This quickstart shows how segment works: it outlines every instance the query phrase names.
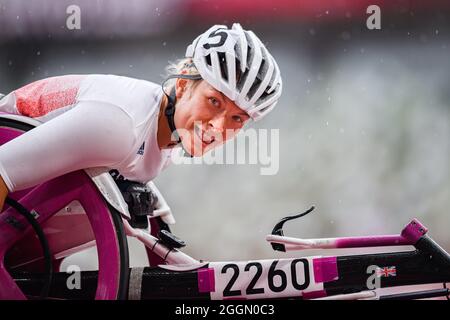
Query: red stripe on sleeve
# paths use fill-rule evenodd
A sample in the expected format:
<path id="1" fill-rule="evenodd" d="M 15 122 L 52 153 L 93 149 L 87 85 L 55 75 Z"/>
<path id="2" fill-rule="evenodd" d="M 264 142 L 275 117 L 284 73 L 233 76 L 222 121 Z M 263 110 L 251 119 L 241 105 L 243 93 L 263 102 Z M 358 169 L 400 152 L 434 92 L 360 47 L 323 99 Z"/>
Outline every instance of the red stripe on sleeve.
<path id="1" fill-rule="evenodd" d="M 71 105 L 75 103 L 80 83 L 85 76 L 83 75 L 68 75 L 64 76 L 54 77 L 41 80 L 31 83 L 15 91 L 16 101 L 16 107 L 20 114 L 33 118 L 43 116 L 50 112 L 63 107 Z"/>

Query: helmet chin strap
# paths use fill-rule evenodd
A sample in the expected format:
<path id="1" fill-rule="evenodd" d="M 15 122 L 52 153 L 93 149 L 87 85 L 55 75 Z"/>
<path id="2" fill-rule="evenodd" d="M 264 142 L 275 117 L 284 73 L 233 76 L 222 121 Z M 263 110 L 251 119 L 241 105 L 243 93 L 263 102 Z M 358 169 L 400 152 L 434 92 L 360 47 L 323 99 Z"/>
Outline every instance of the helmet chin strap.
<path id="1" fill-rule="evenodd" d="M 164 89 L 164 85 L 167 80 L 174 78 L 180 78 L 192 80 L 198 80 L 202 79 L 200 75 L 193 75 L 175 74 L 177 75 L 172 75 L 166 78 L 162 84 L 162 89 L 168 100 L 167 105 L 165 109 L 165 113 L 171 133 L 175 138 L 177 140 L 176 143 L 179 144 L 181 143 L 181 148 L 182 146 L 184 152 L 184 156 L 193 157 L 184 147 L 182 143 L 181 139 L 177 131 L 174 120 L 174 117 L 176 109 L 175 107 L 176 103 L 176 90 L 175 85 L 168 96 Z"/>
<path id="2" fill-rule="evenodd" d="M 178 134 L 176 130 L 176 128 L 174 120 L 175 109 L 176 97 L 176 92 L 175 88 L 173 88 L 168 96 L 164 91 L 165 95 L 166 94 L 168 101 L 167 105 L 165 109 L 165 115 L 167 119 L 169 127 L 173 136 L 175 137 L 176 141 L 177 144 L 181 143 L 181 139 Z"/>

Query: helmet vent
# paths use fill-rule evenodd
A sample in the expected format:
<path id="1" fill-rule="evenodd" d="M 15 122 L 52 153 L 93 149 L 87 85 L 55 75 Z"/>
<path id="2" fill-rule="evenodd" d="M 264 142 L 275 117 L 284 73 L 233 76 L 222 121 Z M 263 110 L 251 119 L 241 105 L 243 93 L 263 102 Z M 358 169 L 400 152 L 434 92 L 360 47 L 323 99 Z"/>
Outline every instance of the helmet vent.
<path id="1" fill-rule="evenodd" d="M 261 84 L 261 80 L 258 78 L 256 78 L 254 82 L 247 95 L 248 99 L 251 100 L 254 95 Z"/>
<path id="2" fill-rule="evenodd" d="M 220 68 L 221 74 L 224 79 L 224 80 L 228 81 L 228 76 L 227 63 L 226 56 L 224 52 L 218 52 L 218 56 L 220 65 Z"/>
<path id="3" fill-rule="evenodd" d="M 212 65 L 211 58 L 210 54 L 209 54 L 205 56 L 206 63 L 210 68 Z"/>

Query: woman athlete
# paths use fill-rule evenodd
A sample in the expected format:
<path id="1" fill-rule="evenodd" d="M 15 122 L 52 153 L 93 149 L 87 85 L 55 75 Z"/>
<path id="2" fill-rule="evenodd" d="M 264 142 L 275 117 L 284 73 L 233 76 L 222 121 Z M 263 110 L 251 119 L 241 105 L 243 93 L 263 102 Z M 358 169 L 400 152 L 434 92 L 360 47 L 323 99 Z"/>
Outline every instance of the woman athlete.
<path id="1" fill-rule="evenodd" d="M 112 75 L 67 75 L 39 80 L 9 93 L 0 100 L 0 112 L 20 115 L 32 118 L 44 123 L 0 147 L 0 211 L 8 193 L 28 188 L 73 171 L 94 167 L 106 167 L 114 171 L 119 178 L 145 183 L 155 178 L 170 162 L 171 152 L 174 147 L 181 146 L 189 156 L 200 156 L 233 138 L 249 119 L 259 120 L 273 109 L 282 92 L 282 81 L 277 63 L 256 35 L 235 23 L 230 30 L 224 25 L 215 25 L 199 36 L 188 46 L 185 58 L 168 67 L 169 75 L 162 86 L 147 81 Z"/>

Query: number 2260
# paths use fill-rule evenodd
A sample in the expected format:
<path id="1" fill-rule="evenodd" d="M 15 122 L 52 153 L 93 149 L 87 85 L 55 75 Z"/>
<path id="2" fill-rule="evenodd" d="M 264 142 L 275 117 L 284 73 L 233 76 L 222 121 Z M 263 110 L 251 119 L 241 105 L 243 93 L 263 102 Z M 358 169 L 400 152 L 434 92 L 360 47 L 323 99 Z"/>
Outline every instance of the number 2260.
<path id="1" fill-rule="evenodd" d="M 309 285 L 310 281 L 309 272 L 309 262 L 305 259 L 294 259 L 290 265 L 290 270 L 292 282 L 292 285 L 295 289 L 300 291 L 306 289 Z M 286 272 L 280 269 L 276 271 L 276 267 L 279 261 L 275 259 L 270 266 L 267 279 L 268 281 L 268 286 L 271 291 L 277 293 L 284 291 L 287 287 L 288 284 Z M 246 295 L 259 294 L 264 294 L 264 288 L 254 288 L 257 282 L 261 276 L 263 271 L 263 267 L 261 263 L 257 262 L 251 262 L 245 265 L 244 272 L 248 272 L 251 268 L 255 268 L 256 272 L 246 289 Z M 233 275 L 223 291 L 223 296 L 239 296 L 242 294 L 241 290 L 232 290 L 232 287 L 238 278 L 240 270 L 238 265 L 230 263 L 223 266 L 221 273 L 225 275 L 229 269 L 233 270 Z M 302 284 L 298 283 L 297 274 L 297 264 L 302 261 L 305 280 Z M 280 283 L 275 286 L 275 278 L 277 275 L 280 279 Z"/>

